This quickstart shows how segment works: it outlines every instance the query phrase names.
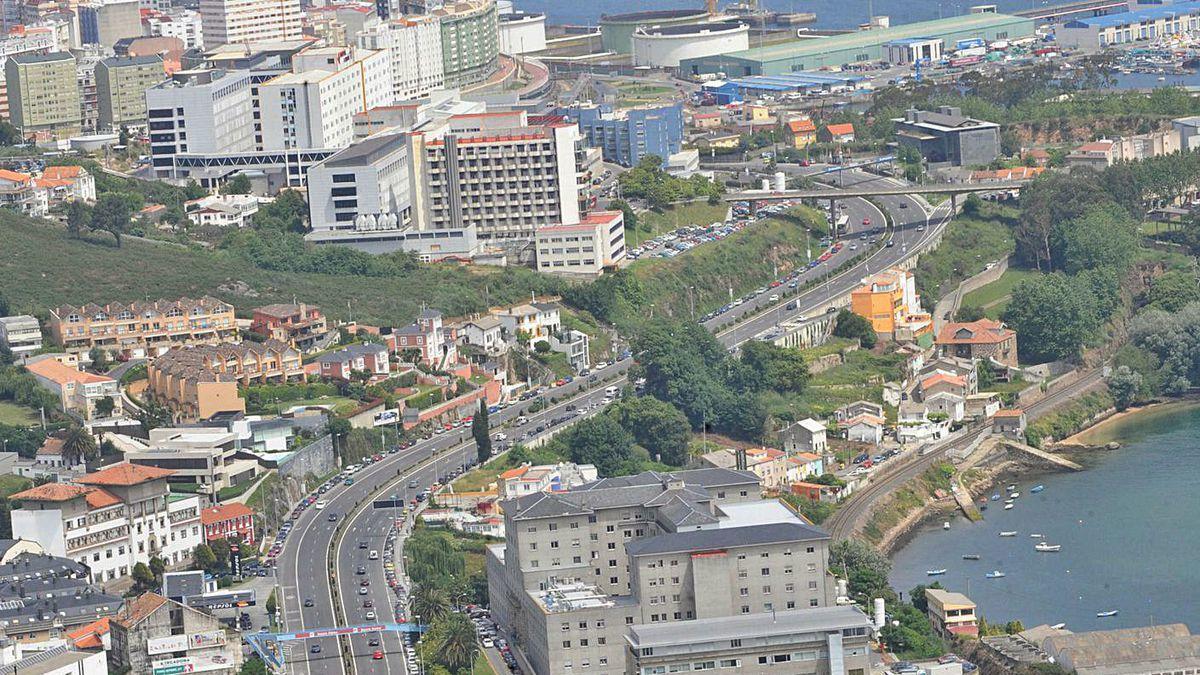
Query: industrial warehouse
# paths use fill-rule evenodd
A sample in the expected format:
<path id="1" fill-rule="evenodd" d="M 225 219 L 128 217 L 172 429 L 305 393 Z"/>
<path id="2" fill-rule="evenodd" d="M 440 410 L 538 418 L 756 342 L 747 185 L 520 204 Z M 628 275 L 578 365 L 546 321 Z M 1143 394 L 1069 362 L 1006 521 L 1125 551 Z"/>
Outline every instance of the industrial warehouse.
<path id="1" fill-rule="evenodd" d="M 742 77 L 754 75 L 775 75 L 864 62 L 888 60 L 888 44 L 920 38 L 952 45 L 959 40 L 982 39 L 986 41 L 1009 40 L 1034 36 L 1036 23 L 1031 19 L 988 12 L 869 30 L 826 37 L 817 37 L 724 54 L 685 59 L 680 62 L 680 73 L 693 75 L 722 74 L 728 77 Z"/>

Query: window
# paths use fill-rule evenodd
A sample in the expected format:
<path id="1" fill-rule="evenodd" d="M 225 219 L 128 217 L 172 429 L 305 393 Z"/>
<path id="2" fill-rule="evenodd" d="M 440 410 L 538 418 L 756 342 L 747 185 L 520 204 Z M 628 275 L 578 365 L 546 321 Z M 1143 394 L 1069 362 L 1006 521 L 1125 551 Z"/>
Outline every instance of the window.
<path id="1" fill-rule="evenodd" d="M 791 661 L 791 654 L 776 654 L 772 656 L 772 661 L 775 663 L 785 663 Z"/>
<path id="2" fill-rule="evenodd" d="M 742 646 L 742 639 L 732 639 L 730 642 L 730 648 L 737 648 Z"/>
<path id="3" fill-rule="evenodd" d="M 570 627 L 570 626 L 569 622 L 562 622 L 560 626 L 562 631 L 567 632 L 565 631 L 569 631 Z"/>
<path id="4" fill-rule="evenodd" d="M 742 605 L 740 609 L 742 615 L 743 614 L 749 614 L 750 612 L 750 607 L 747 605 Z"/>
<path id="5" fill-rule="evenodd" d="M 815 598 L 811 599 L 810 598 L 809 605 L 811 607 L 818 607 L 819 605 L 819 601 Z"/>
<path id="6" fill-rule="evenodd" d="M 771 594 L 771 586 L 769 585 L 763 585 L 762 588 L 762 593 L 765 594 Z"/>
<path id="7" fill-rule="evenodd" d="M 748 593 L 749 589 L 747 587 L 743 587 L 739 589 L 739 593 L 741 597 L 748 597 Z"/>
<path id="8" fill-rule="evenodd" d="M 740 667 L 740 659 L 724 659 L 719 662 L 720 668 L 736 668 Z"/>
<path id="9" fill-rule="evenodd" d="M 763 567 L 765 568 L 761 568 L 761 576 L 769 576 L 770 574 L 770 568 Z"/>
<path id="10" fill-rule="evenodd" d="M 569 640 L 564 640 L 562 643 L 562 647 L 565 649 L 569 649 L 571 646 L 571 641 Z"/>
<path id="11" fill-rule="evenodd" d="M 605 645 L 606 643 L 606 637 L 598 637 L 596 642 L 600 645 Z"/>

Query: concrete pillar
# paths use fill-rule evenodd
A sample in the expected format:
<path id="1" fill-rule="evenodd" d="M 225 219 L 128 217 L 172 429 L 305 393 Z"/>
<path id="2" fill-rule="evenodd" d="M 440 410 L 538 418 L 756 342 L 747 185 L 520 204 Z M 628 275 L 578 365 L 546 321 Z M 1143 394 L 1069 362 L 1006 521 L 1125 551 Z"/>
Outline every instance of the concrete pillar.
<path id="1" fill-rule="evenodd" d="M 957 193 L 951 193 L 950 198 L 952 207 L 951 212 L 953 214 L 957 213 Z"/>

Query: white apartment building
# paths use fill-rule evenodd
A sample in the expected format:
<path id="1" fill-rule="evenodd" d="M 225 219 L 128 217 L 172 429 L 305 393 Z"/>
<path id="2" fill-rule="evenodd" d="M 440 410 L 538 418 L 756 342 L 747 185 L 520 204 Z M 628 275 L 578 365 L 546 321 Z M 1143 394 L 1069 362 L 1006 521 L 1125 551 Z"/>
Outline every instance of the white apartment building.
<path id="1" fill-rule="evenodd" d="M 16 315 L 14 316 L 0 317 L 0 345 L 8 348 L 18 359 L 39 349 L 42 345 L 42 335 L 38 321 L 35 317 L 28 315 Z"/>
<path id="2" fill-rule="evenodd" d="M 203 25 L 202 18 L 199 12 L 180 8 L 176 8 L 166 12 L 152 13 L 143 17 L 142 21 L 144 29 L 149 36 L 176 37 L 182 41 L 185 49 L 204 49 Z"/>
<path id="3" fill-rule="evenodd" d="M 24 26 L 18 30 L 13 30 L 0 39 L 0 68 L 2 68 L 9 57 L 16 54 L 31 53 L 49 53 L 56 52 L 61 50 L 56 29 L 50 26 Z M 11 3 L 3 3 L 6 8 Z"/>
<path id="4" fill-rule="evenodd" d="M 322 235 L 400 229 L 410 227 L 414 219 L 410 185 L 411 181 L 408 142 L 405 134 L 384 132 L 354 144 L 308 169 L 308 188 L 310 221 L 314 235 Z M 359 219 L 360 214 L 373 216 L 369 224 Z"/>
<path id="5" fill-rule="evenodd" d="M 435 90 L 442 89 L 445 84 L 440 21 L 436 17 L 424 16 L 411 16 L 385 22 L 358 36 L 359 47 L 387 52 L 391 63 L 392 85 L 392 101 L 409 100 L 425 96 Z"/>
<path id="6" fill-rule="evenodd" d="M 224 44 L 292 40 L 302 38 L 302 15 L 299 0 L 200 0 L 199 7 L 205 44 L 210 48 Z"/>
<path id="7" fill-rule="evenodd" d="M 100 583 L 127 576 L 138 562 L 148 563 L 151 557 L 161 557 L 170 565 L 186 562 L 195 547 L 204 541 L 200 518 L 199 496 L 170 495 L 167 484 L 172 471 L 123 463 L 77 478 L 74 484 L 49 483 L 15 494 L 12 499 L 20 501 L 22 507 L 12 512 L 13 538 L 37 541 L 49 554 L 70 558 L 90 567 L 93 582 Z"/>
<path id="8" fill-rule="evenodd" d="M 147 109 L 152 161 L 158 178 L 181 177 L 176 160 L 177 155 L 188 153 L 236 153 L 254 151 L 251 87 L 250 71 L 184 70 L 175 73 L 170 80 L 146 90 Z"/>
<path id="9" fill-rule="evenodd" d="M 623 214 L 619 211 L 595 211 L 582 218 L 577 225 L 556 225 L 537 229 L 535 235 L 538 271 L 554 274 L 594 276 L 600 274 L 604 268 L 614 266 L 625 257 Z"/>
<path id="10" fill-rule="evenodd" d="M 293 57 L 293 72 L 273 78 L 258 86 L 264 150 L 338 148 L 348 147 L 354 139 L 354 115 L 391 102 L 390 58 L 386 52 L 330 47 L 307 49 Z"/>

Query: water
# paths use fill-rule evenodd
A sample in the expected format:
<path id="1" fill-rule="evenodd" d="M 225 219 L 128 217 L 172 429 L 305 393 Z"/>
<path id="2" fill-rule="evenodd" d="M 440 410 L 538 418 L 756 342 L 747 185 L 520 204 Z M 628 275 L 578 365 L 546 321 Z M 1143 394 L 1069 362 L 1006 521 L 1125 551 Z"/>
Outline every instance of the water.
<path id="1" fill-rule="evenodd" d="M 936 580 L 949 589 L 968 593 L 988 621 L 996 622 L 1020 619 L 1026 627 L 1064 622 L 1075 631 L 1182 622 L 1199 631 L 1200 543 L 1195 524 L 1200 520 L 1200 406 L 1173 409 L 1120 421 L 1104 433 L 1115 434 L 1124 447 L 1105 456 L 1084 472 L 1050 475 L 1019 481 L 1016 508 L 1004 512 L 1001 502 L 990 502 L 983 522 L 971 523 L 962 518 L 954 520 L 950 531 L 942 531 L 940 521 L 928 526 L 893 557 L 892 586 L 906 593 L 916 585 Z M 1060 553 L 1035 553 L 1038 540 L 1063 545 Z M 948 568 L 946 576 L 928 578 L 924 570 Z M 985 572 L 997 569 L 1007 573 L 1003 579 L 985 579 Z M 1117 618 L 1096 618 L 1097 611 L 1120 610 Z M 1018 530 L 1015 538 L 999 538 L 998 531 Z M 963 561 L 961 555 L 980 554 L 981 561 Z M 1028 490 L 1040 482 L 1046 489 L 1034 495 Z M 1033 532 L 1044 533 L 1045 539 L 1031 539 Z"/>
<path id="2" fill-rule="evenodd" d="M 867 20 L 872 8 L 875 14 L 889 16 L 893 25 L 966 14 L 973 4 L 996 4 L 999 12 L 1024 10 L 1049 4 L 1042 0 L 985 0 L 956 2 L 923 0 L 876 0 L 872 3 L 861 0 L 760 0 L 760 6 L 778 12 L 814 12 L 818 20 L 809 26 L 821 28 L 853 28 Z M 653 0 L 649 2 L 631 0 L 514 0 L 515 7 L 520 10 L 546 13 L 550 24 L 595 24 L 601 15 L 656 9 L 703 8 L 703 0 Z M 730 4 L 731 0 L 720 0 L 719 6 Z"/>

